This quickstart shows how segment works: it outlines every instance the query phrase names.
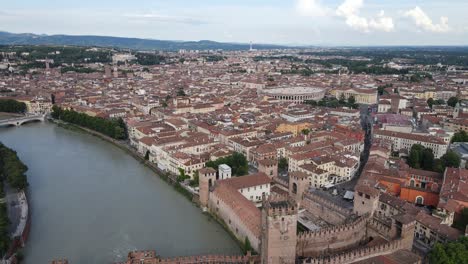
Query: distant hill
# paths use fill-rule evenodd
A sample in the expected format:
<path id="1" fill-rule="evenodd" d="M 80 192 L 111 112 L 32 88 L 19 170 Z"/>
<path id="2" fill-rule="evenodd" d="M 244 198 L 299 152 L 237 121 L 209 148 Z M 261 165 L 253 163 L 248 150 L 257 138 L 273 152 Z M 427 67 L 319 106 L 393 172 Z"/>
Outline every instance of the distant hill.
<path id="1" fill-rule="evenodd" d="M 18 34 L 0 31 L 0 45 L 61 45 L 84 46 L 114 47 L 119 48 L 125 48 L 139 50 L 158 50 L 175 51 L 180 49 L 195 50 L 214 50 L 218 49 L 229 50 L 246 50 L 250 48 L 249 44 L 231 43 L 224 43 L 206 40 L 196 41 L 178 41 L 158 40 L 133 38 L 102 36 L 96 36 L 84 35 L 80 36 L 70 35 L 40 35 L 28 33 L 24 33 Z M 254 45 L 254 49 L 268 49 L 289 48 L 285 46 L 263 44 Z"/>

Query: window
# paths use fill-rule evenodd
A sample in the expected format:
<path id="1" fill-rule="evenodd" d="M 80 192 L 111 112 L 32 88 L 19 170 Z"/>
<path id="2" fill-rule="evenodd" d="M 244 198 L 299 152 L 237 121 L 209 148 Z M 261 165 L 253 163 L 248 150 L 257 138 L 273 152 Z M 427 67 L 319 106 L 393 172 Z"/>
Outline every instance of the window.
<path id="1" fill-rule="evenodd" d="M 417 196 L 415 202 L 415 203 L 419 205 L 423 205 L 424 203 L 424 198 L 421 196 Z"/>
<path id="2" fill-rule="evenodd" d="M 293 182 L 292 189 L 293 194 L 297 194 L 297 185 L 298 184 L 294 183 Z"/>

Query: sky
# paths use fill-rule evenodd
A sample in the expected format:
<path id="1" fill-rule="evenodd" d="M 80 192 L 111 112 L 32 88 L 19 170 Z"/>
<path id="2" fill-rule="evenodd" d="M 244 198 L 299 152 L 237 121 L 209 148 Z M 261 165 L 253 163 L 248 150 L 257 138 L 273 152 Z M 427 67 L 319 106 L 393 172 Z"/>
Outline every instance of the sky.
<path id="1" fill-rule="evenodd" d="M 468 0 L 299 0 L 117 0 L 0 0 L 0 30 L 17 33 L 88 35 L 99 35 L 171 40 L 210 40 L 226 42 L 260 43 L 327 46 L 329 45 L 352 46 L 399 45 L 468 45 Z"/>

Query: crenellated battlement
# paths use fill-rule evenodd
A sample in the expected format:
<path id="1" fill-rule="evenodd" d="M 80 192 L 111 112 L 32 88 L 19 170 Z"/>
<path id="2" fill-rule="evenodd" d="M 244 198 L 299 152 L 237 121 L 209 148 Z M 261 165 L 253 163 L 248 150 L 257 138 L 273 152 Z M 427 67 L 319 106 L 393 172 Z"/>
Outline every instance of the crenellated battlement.
<path id="1" fill-rule="evenodd" d="M 370 217 L 369 215 L 365 215 L 360 217 L 353 222 L 349 224 L 339 225 L 341 226 L 335 226 L 327 228 L 323 228 L 316 231 L 301 232 L 298 236 L 298 241 L 308 240 L 313 239 L 319 238 L 323 239 L 339 235 L 345 233 L 347 233 L 362 229 L 365 229 Z"/>
<path id="2" fill-rule="evenodd" d="M 266 210 L 267 214 L 270 216 L 281 216 L 294 215 L 298 213 L 298 208 L 297 204 L 294 200 L 289 197 L 285 195 L 271 195 L 266 198 L 264 198 L 263 205 L 264 210 Z"/>
<path id="3" fill-rule="evenodd" d="M 278 177 L 274 177 L 273 180 L 276 183 L 286 188 L 288 188 L 288 186 L 289 186 L 287 181 L 282 179 Z"/>
<path id="4" fill-rule="evenodd" d="M 396 251 L 404 248 L 404 243 L 400 240 L 396 240 L 389 242 L 369 247 L 360 248 L 343 253 L 338 254 L 334 255 L 324 256 L 313 258 L 309 258 L 303 261 L 303 263 L 314 264 L 343 264 L 355 262 L 361 260 L 375 256 L 387 254 L 390 254 Z"/>
<path id="5" fill-rule="evenodd" d="M 147 251 L 134 251 L 129 253 L 128 257 L 126 262 L 116 263 L 117 264 L 125 264 L 136 263 L 135 260 L 139 263 L 152 264 L 185 264 L 208 263 L 259 263 L 259 256 L 252 256 L 250 252 L 243 256 L 241 255 L 236 256 L 218 255 L 186 256 L 188 257 L 159 258 L 161 257 L 157 256 L 154 250 L 149 250 Z"/>
<path id="6" fill-rule="evenodd" d="M 390 222 L 384 222 L 383 220 L 377 219 L 374 216 L 369 222 L 369 227 L 371 228 L 381 235 L 386 236 L 384 237 L 390 238 L 393 236 L 392 231 L 392 223 Z"/>
<path id="7" fill-rule="evenodd" d="M 172 264 L 184 264 L 207 263 L 250 263 L 254 258 L 250 256 L 232 256 L 212 255 L 205 256 L 180 257 L 172 258 L 160 259 L 156 262 L 151 263 Z"/>
<path id="8" fill-rule="evenodd" d="M 338 205 L 331 201 L 316 194 L 310 192 L 305 194 L 304 195 L 304 200 L 302 205 L 305 206 L 308 199 L 310 202 L 314 202 L 328 208 L 337 212 L 347 217 L 351 216 L 352 212 L 352 210 L 350 210 Z"/>

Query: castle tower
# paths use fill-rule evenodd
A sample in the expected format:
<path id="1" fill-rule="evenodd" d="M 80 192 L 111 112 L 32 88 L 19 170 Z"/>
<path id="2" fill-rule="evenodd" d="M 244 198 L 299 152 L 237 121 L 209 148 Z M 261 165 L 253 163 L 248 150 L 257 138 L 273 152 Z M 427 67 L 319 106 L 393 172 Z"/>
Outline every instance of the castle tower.
<path id="1" fill-rule="evenodd" d="M 392 217 L 392 221 L 391 232 L 395 239 L 401 239 L 403 244 L 403 249 L 411 250 L 413 244 L 416 221 L 414 216 L 407 214 L 400 215 L 396 215 Z"/>
<path id="2" fill-rule="evenodd" d="M 271 195 L 263 201 L 262 218 L 261 251 L 261 264 L 295 263 L 296 255 L 297 233 L 297 217 L 298 211 L 297 204 L 293 200 L 286 197 Z"/>
<path id="3" fill-rule="evenodd" d="M 294 171 L 296 172 L 291 172 L 289 175 L 289 196 L 293 198 L 294 198 L 299 204 L 302 199 L 304 192 L 306 192 L 308 187 L 308 177 L 309 177 L 306 173 L 298 171 Z"/>
<path id="4" fill-rule="evenodd" d="M 371 217 L 372 217 L 378 206 L 379 198 L 380 194 L 379 190 L 369 186 L 365 185 L 358 185 L 355 187 L 354 202 L 354 213 L 360 216 L 369 213 Z"/>
<path id="5" fill-rule="evenodd" d="M 200 202 L 202 209 L 204 209 L 208 207 L 209 195 L 210 188 L 214 183 L 216 179 L 216 170 L 212 169 L 214 168 L 203 168 L 199 170 L 199 192 Z"/>
<path id="6" fill-rule="evenodd" d="M 268 159 L 264 159 L 262 160 L 258 160 L 258 168 L 259 172 L 263 172 L 264 173 L 271 178 L 274 178 L 278 176 L 278 161 L 276 160 Z"/>

